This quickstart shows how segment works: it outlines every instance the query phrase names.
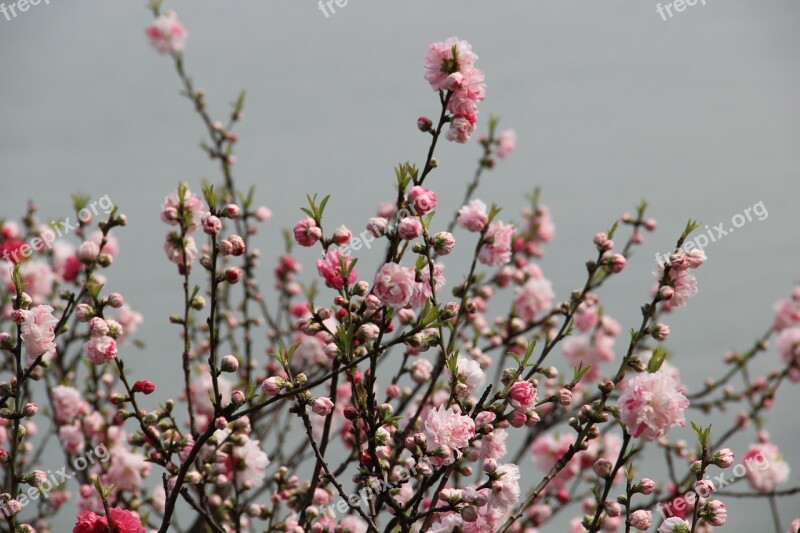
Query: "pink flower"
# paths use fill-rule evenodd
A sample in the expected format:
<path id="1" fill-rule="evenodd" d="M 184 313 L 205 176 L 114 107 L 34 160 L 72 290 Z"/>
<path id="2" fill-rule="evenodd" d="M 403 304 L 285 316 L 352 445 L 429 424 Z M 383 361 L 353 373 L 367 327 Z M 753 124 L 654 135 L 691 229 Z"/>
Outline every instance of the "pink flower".
<path id="1" fill-rule="evenodd" d="M 293 232 L 296 242 L 302 246 L 307 247 L 311 247 L 319 241 L 322 236 L 321 229 L 317 226 L 315 221 L 312 218 L 308 217 L 299 221 L 294 227 Z"/>
<path id="2" fill-rule="evenodd" d="M 145 533 L 146 531 L 141 522 L 140 518 L 134 512 L 117 508 L 111 508 L 109 512 L 112 521 L 115 527 L 116 532 L 121 533 Z"/>
<path id="3" fill-rule="evenodd" d="M 73 533 L 106 533 L 108 530 L 108 524 L 106 518 L 98 515 L 90 511 L 85 511 L 77 515 L 76 519 L 77 521 L 73 529 Z"/>
<path id="4" fill-rule="evenodd" d="M 330 397 L 319 397 L 314 400 L 312 405 L 312 409 L 314 413 L 320 416 L 327 416 L 333 410 L 334 404 Z"/>
<path id="5" fill-rule="evenodd" d="M 179 233 L 175 232 L 171 232 L 167 236 L 164 247 L 168 260 L 177 265 L 180 273 L 185 272 L 188 266 L 189 270 L 197 254 L 197 249 L 193 237 L 187 236 L 182 241 Z"/>
<path id="6" fill-rule="evenodd" d="M 269 396 L 274 396 L 278 394 L 282 389 L 286 381 L 280 377 L 274 376 L 269 378 L 268 378 L 261 384 L 261 388 L 264 393 Z"/>
<path id="7" fill-rule="evenodd" d="M 374 292 L 384 305 L 395 308 L 401 308 L 406 306 L 410 301 L 414 293 L 416 286 L 414 269 L 403 267 L 396 263 L 388 263 L 383 265 L 376 275 L 374 282 Z"/>
<path id="8" fill-rule="evenodd" d="M 684 393 L 685 389 L 679 385 L 669 373 L 661 370 L 655 373 L 640 373 L 629 380 L 625 390 L 619 398 L 620 418 L 632 433 L 634 437 L 640 437 L 645 440 L 653 440 L 663 435 L 673 426 L 685 426 L 684 410 L 689 406 L 689 402 Z"/>
<path id="9" fill-rule="evenodd" d="M 652 512 L 645 510 L 635 510 L 631 515 L 630 520 L 631 526 L 641 531 L 647 531 L 652 525 Z"/>
<path id="10" fill-rule="evenodd" d="M 741 457 L 746 469 L 746 475 L 751 486 L 760 493 L 768 493 L 774 491 L 777 485 L 787 481 L 790 473 L 790 467 L 783 457 L 779 448 L 771 443 L 760 443 L 751 445 L 747 452 Z"/>
<path id="11" fill-rule="evenodd" d="M 419 359 L 413 363 L 411 370 L 411 378 L 416 383 L 423 383 L 430 379 L 433 369 L 433 365 L 426 359 Z"/>
<path id="12" fill-rule="evenodd" d="M 85 437 L 79 423 L 72 425 L 64 425 L 59 428 L 59 438 L 64 449 L 67 453 L 76 454 L 83 452 L 85 445 Z"/>
<path id="13" fill-rule="evenodd" d="M 514 464 L 506 464 L 498 466 L 494 473 L 500 478 L 492 482 L 489 498 L 489 506 L 506 511 L 510 510 L 519 500 L 520 492 L 520 487 L 519 483 L 520 477 L 520 471 L 518 466 Z"/>
<path id="14" fill-rule="evenodd" d="M 346 226 L 342 225 L 337 228 L 334 232 L 333 237 L 334 242 L 338 245 L 344 245 L 350 242 L 352 237 L 352 233 Z"/>
<path id="15" fill-rule="evenodd" d="M 398 225 L 398 233 L 403 240 L 411 240 L 415 239 L 421 235 L 423 230 L 421 222 L 415 218 L 408 217 L 401 220 Z"/>
<path id="16" fill-rule="evenodd" d="M 668 302 L 669 308 L 676 308 L 685 305 L 690 297 L 694 296 L 698 291 L 696 278 L 686 270 L 677 270 L 673 268 L 669 273 L 667 283 L 673 290 L 673 296 Z M 659 281 L 663 278 L 663 267 L 659 267 L 659 270 L 656 276 Z"/>
<path id="17" fill-rule="evenodd" d="M 96 243 L 99 247 L 105 238 L 106 243 L 100 248 L 100 253 L 108 255 L 113 258 L 117 257 L 119 250 L 119 246 L 116 237 L 110 233 L 104 236 L 103 232 L 100 230 L 96 230 L 90 234 L 87 240 Z M 202 213 L 204 209 L 204 205 L 200 199 L 199 204 L 199 209 L 198 213 Z"/>
<path id="18" fill-rule="evenodd" d="M 50 356 L 54 354 L 56 350 L 55 337 L 55 331 L 58 321 L 53 314 L 54 309 L 47 305 L 38 305 L 29 310 L 24 312 L 24 320 L 21 325 L 22 341 L 26 348 L 27 357 L 32 361 L 41 356 Z"/>
<path id="19" fill-rule="evenodd" d="M 789 327 L 800 325 L 800 302 L 793 299 L 784 299 L 777 302 L 774 307 L 775 313 L 775 317 L 774 326 L 777 331 L 781 331 Z"/>
<path id="20" fill-rule="evenodd" d="M 324 278 L 327 287 L 339 290 L 343 288 L 346 282 L 348 286 L 352 287 L 355 283 L 357 279 L 357 272 L 353 269 L 349 269 L 353 262 L 353 260 L 350 256 L 344 255 L 337 249 L 331 247 L 328 251 L 324 259 L 317 260 L 317 270 L 320 276 Z M 345 278 L 345 271 L 341 268 L 344 263 L 345 269 L 350 271 Z"/>
<path id="21" fill-rule="evenodd" d="M 795 382 L 800 381 L 800 327 L 794 326 L 783 330 L 778 337 L 776 345 L 779 353 L 787 364 L 794 362 L 794 367 L 790 368 L 789 375 L 790 379 Z"/>
<path id="22" fill-rule="evenodd" d="M 188 33 L 182 24 L 178 21 L 175 13 L 169 10 L 167 13 L 157 18 L 146 28 L 146 32 L 150 39 L 152 46 L 159 52 L 173 54 L 181 52 L 185 47 Z"/>
<path id="23" fill-rule="evenodd" d="M 469 394 L 477 388 L 482 386 L 485 381 L 486 375 L 478 362 L 460 355 L 457 359 L 457 381 L 466 385 L 466 394 Z M 448 367 L 448 374 L 452 376 Z"/>
<path id="24" fill-rule="evenodd" d="M 500 159 L 505 159 L 515 148 L 517 140 L 514 130 L 505 130 L 499 134 L 497 141 L 497 145 L 495 152 L 496 157 Z"/>
<path id="25" fill-rule="evenodd" d="M 476 68 L 471 68 L 463 73 L 456 80 L 456 85 L 451 89 L 453 93 L 448 103 L 448 111 L 457 116 L 475 116 L 478 112 L 476 103 L 485 100 L 485 76 L 483 72 Z"/>
<path id="26" fill-rule="evenodd" d="M 449 75 L 455 72 L 464 72 L 471 69 L 477 57 L 472 51 L 471 45 L 466 41 L 460 40 L 456 37 L 452 37 L 444 42 L 431 43 L 424 58 L 425 78 L 430 84 L 434 91 L 446 90 L 445 83 Z"/>
<path id="27" fill-rule="evenodd" d="M 430 275 L 430 271 L 429 266 L 425 265 L 420 271 L 419 276 L 420 281 L 415 283 L 415 290 L 409 303 L 412 307 L 417 308 L 423 307 L 427 301 L 431 298 L 433 294 L 431 290 Z M 438 293 L 447 281 L 443 275 L 444 265 L 437 262 L 434 266 L 434 278 L 433 283 Z"/>
<path id="28" fill-rule="evenodd" d="M 458 225 L 463 228 L 471 232 L 479 232 L 483 230 L 488 221 L 487 205 L 480 200 L 474 199 L 466 206 L 462 206 L 458 212 Z"/>
<path id="29" fill-rule="evenodd" d="M 700 512 L 700 516 L 704 518 L 710 526 L 723 526 L 727 519 L 727 511 L 723 503 L 718 500 L 710 500 Z"/>
<path id="30" fill-rule="evenodd" d="M 473 114 L 471 115 L 456 115 L 450 123 L 450 127 L 445 135 L 447 140 L 456 142 L 462 144 L 467 142 L 476 129 L 477 117 Z"/>
<path id="31" fill-rule="evenodd" d="M 555 437 L 551 434 L 547 434 L 542 437 L 536 439 L 531 448 L 533 459 L 539 468 L 544 472 L 548 472 L 561 458 L 569 449 L 575 440 L 570 435 L 566 434 L 561 434 Z M 547 487 L 548 491 L 556 492 L 565 486 L 579 471 L 580 466 L 578 461 L 569 461 L 565 467 L 559 472 Z"/>
<path id="32" fill-rule="evenodd" d="M 113 483 L 119 490 L 139 493 L 143 479 L 150 473 L 150 463 L 146 461 L 145 457 L 138 453 L 129 451 L 120 444 L 111 448 L 111 464 L 105 477 L 104 482 L 109 485 Z"/>
<path id="33" fill-rule="evenodd" d="M 658 529 L 658 533 L 690 533 L 690 527 L 689 523 L 685 520 L 681 518 L 676 517 L 672 517 L 666 519 Z"/>
<path id="34" fill-rule="evenodd" d="M 451 233 L 442 231 L 437 233 L 432 237 L 434 249 L 437 255 L 442 256 L 450 254 L 454 247 L 455 242 L 454 237 Z"/>
<path id="35" fill-rule="evenodd" d="M 56 419 L 59 424 L 69 424 L 77 417 L 88 412 L 88 404 L 83 400 L 79 391 L 74 388 L 62 385 L 58 385 L 51 389 L 51 393 L 54 405 Z"/>
<path id="36" fill-rule="evenodd" d="M 115 340 L 109 336 L 105 335 L 91 338 L 84 345 L 84 352 L 87 358 L 96 365 L 101 365 L 113 359 L 117 356 L 117 348 Z"/>
<path id="37" fill-rule="evenodd" d="M 526 324 L 531 324 L 535 321 L 538 314 L 547 311 L 551 308 L 554 295 L 550 281 L 546 279 L 543 276 L 539 278 L 535 277 L 530 278 L 522 287 L 517 288 L 517 296 L 515 300 L 515 308 L 518 315 Z"/>
<path id="38" fill-rule="evenodd" d="M 178 193 L 174 193 L 166 197 L 161 212 L 161 220 L 168 225 L 175 226 L 181 224 L 181 208 L 184 214 L 183 221 L 185 222 L 187 231 L 193 231 L 200 226 L 202 218 L 206 211 L 204 201 L 202 197 L 193 193 L 187 188 L 184 193 L 183 201 L 182 203 Z"/>
<path id="39" fill-rule="evenodd" d="M 463 454 L 461 450 L 468 446 L 471 438 L 475 436 L 475 424 L 471 417 L 461 414 L 460 408 L 456 405 L 452 405 L 448 410 L 443 404 L 436 409 L 430 409 L 424 424 L 424 433 L 427 438 L 427 449 L 435 455 L 431 456 L 432 462 L 438 466 L 452 463 Z"/>
<path id="40" fill-rule="evenodd" d="M 799 533 L 800 531 L 800 518 L 798 518 L 791 522 L 789 529 L 786 533 Z"/>
<path id="41" fill-rule="evenodd" d="M 537 393 L 537 389 L 528 381 L 522 380 L 513 384 L 509 392 L 509 397 L 510 403 L 514 409 L 523 413 L 527 413 L 535 407 Z"/>
<path id="42" fill-rule="evenodd" d="M 437 195 L 435 192 L 420 186 L 413 186 L 407 194 L 407 201 L 414 215 L 419 216 L 426 214 L 435 208 L 437 204 Z"/>
<path id="43" fill-rule="evenodd" d="M 484 238 L 484 243 L 480 250 L 478 259 L 482 263 L 489 266 L 498 266 L 509 262 L 511 258 L 511 240 L 514 234 L 514 226 L 500 222 L 494 222 L 489 227 Z"/>
<path id="44" fill-rule="evenodd" d="M 267 467 L 270 463 L 268 456 L 261 448 L 259 441 L 245 437 L 245 442 L 240 446 L 236 446 L 233 451 L 234 466 L 236 470 L 235 474 L 236 486 L 241 489 L 245 488 L 247 489 L 263 485 Z"/>

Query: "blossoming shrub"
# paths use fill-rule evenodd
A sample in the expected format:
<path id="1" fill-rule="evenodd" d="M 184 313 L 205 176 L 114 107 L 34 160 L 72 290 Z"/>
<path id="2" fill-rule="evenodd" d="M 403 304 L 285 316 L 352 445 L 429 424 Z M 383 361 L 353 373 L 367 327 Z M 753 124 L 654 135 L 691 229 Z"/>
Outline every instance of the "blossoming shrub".
<path id="1" fill-rule="evenodd" d="M 118 249 L 115 234 L 129 222 L 116 208 L 104 220 L 81 219 L 74 245 L 62 238 L 51 248 L 24 251 L 25 244 L 46 232 L 32 203 L 19 224 L 6 218 L 0 225 L 3 374 L 0 390 L 0 458 L 3 468 L 2 508 L 9 531 L 51 531 L 65 501 L 75 499 L 74 532 L 166 532 L 181 519 L 183 531 L 443 532 L 544 531 L 558 512 L 572 515 L 571 531 L 707 531 L 726 522 L 727 510 L 708 474 L 733 467 L 736 458 L 725 442 L 754 424 L 754 444 L 740 456 L 754 497 L 772 499 L 798 492 L 784 488 L 790 469 L 762 426 L 780 385 L 800 379 L 800 290 L 778 303 L 768 329 L 749 350 L 726 354 L 727 371 L 698 391 L 687 391 L 661 343 L 671 334 L 666 321 L 698 291 L 695 273 L 707 259 L 702 251 L 677 251 L 697 225 L 690 221 L 676 242 L 676 253 L 658 271 L 640 323 L 630 325 L 631 337 L 622 336 L 623 326 L 603 311 L 601 288 L 622 272 L 646 233 L 657 229 L 644 204 L 586 244 L 593 252 L 577 289 L 560 298 L 538 263 L 555 227 L 537 192 L 519 221 L 474 197 L 482 175 L 514 151 L 516 136 L 489 119 L 476 174 L 457 213 L 450 217 L 437 211 L 437 141 L 467 142 L 478 128 L 478 106 L 485 98 L 484 78 L 470 44 L 456 38 L 431 44 L 424 58 L 424 76 L 438 102 L 437 120 L 421 117 L 416 126 L 431 142 L 422 167 L 402 163 L 396 169 L 396 199 L 380 205 L 359 236 L 344 225 L 332 230 L 324 214 L 329 197 L 310 196 L 274 268 L 275 292 L 262 291 L 258 283 L 258 226 L 272 216 L 234 177 L 236 125 L 243 117 L 240 97 L 225 121 L 215 120 L 185 69 L 186 28 L 156 0 L 150 4 L 156 18 L 146 31 L 156 50 L 172 58 L 184 90 L 207 129 L 206 153 L 219 163 L 221 183 L 178 187 L 163 202 L 164 251 L 184 292 L 170 320 L 181 331 L 181 341 L 162 363 L 183 384 L 179 394 L 155 396 L 153 382 L 135 377 L 125 366 L 141 316 L 128 307 L 103 274 L 114 265 Z M 691 408 L 714 411 L 742 403 L 743 412 L 711 430 L 694 424 L 696 444 L 671 440 L 669 430 L 693 420 Z M 61 483 L 40 468 L 40 449 L 56 438 L 76 479 Z M 315 269 L 325 289 L 300 285 L 301 264 L 292 253 L 294 244 L 321 250 Z M 360 240 L 385 245 L 377 273 L 359 272 L 350 252 Z M 751 376 L 748 364 L 765 351 L 774 336 L 784 364 L 764 377 Z M 638 471 L 640 451 L 658 447 L 669 459 L 671 473 Z M 107 447 L 109 458 L 84 469 L 74 467 L 98 444 Z M 467 269 L 444 262 L 456 245 L 473 250 Z M 496 294 L 510 293 L 511 306 L 492 316 Z M 257 336 L 268 339 L 270 358 L 253 350 Z M 301 447 L 290 451 L 285 435 L 302 435 Z M 523 446 L 510 450 L 509 436 L 516 433 Z M 396 361 L 396 371 L 386 372 L 385 359 Z M 268 456 L 266 442 L 280 444 Z M 77 213 L 86 199 L 75 197 Z"/>

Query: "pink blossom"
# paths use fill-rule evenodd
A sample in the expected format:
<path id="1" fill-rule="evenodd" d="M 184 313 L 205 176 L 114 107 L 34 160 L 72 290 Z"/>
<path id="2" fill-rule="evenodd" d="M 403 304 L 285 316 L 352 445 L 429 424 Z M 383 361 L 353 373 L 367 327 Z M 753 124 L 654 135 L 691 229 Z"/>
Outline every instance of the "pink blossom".
<path id="1" fill-rule="evenodd" d="M 668 302 L 669 308 L 676 308 L 681 307 L 686 304 L 689 298 L 695 295 L 698 291 L 696 278 L 686 270 L 681 270 L 671 269 L 667 279 L 667 283 L 673 290 L 673 296 Z M 655 276 L 660 281 L 663 276 L 663 265 Z"/>
<path id="2" fill-rule="evenodd" d="M 184 214 L 183 220 L 188 231 L 193 231 L 201 225 L 201 221 L 206 211 L 204 201 L 202 197 L 193 193 L 187 188 L 184 195 L 182 203 L 178 193 L 174 193 L 166 197 L 161 212 L 161 220 L 168 225 L 175 226 L 181 224 L 181 208 Z"/>
<path id="3" fill-rule="evenodd" d="M 411 373 L 412 380 L 416 383 L 423 383 L 430 379 L 433 368 L 433 365 L 426 359 L 419 359 L 412 364 Z"/>
<path id="4" fill-rule="evenodd" d="M 96 230 L 89 235 L 86 241 L 94 242 L 99 246 L 102 244 L 102 248 L 100 249 L 100 253 L 110 256 L 112 258 L 116 258 L 119 252 L 119 245 L 115 236 L 111 233 L 105 234 L 100 230 Z M 201 200 L 200 205 L 200 213 L 202 213 L 204 207 Z M 104 239 L 106 244 L 103 244 Z"/>
<path id="5" fill-rule="evenodd" d="M 746 475 L 751 486 L 760 493 L 768 493 L 774 491 L 777 485 L 785 482 L 789 479 L 790 469 L 789 465 L 785 460 L 780 450 L 776 445 L 766 442 L 751 445 L 747 452 L 741 457 L 746 469 Z"/>
<path id="6" fill-rule="evenodd" d="M 520 487 L 519 483 L 520 477 L 520 471 L 518 466 L 514 464 L 499 465 L 494 474 L 499 476 L 497 480 L 493 481 L 491 487 L 491 492 L 489 498 L 489 505 L 507 512 L 519 501 L 520 491 Z"/>
<path id="7" fill-rule="evenodd" d="M 536 439 L 531 448 L 532 456 L 534 461 L 543 472 L 548 472 L 561 458 L 569 449 L 575 440 L 570 435 L 562 433 L 556 437 L 550 433 Z M 580 466 L 578 461 L 569 461 L 566 465 L 553 479 L 547 487 L 548 491 L 556 492 L 562 488 L 578 473 Z"/>
<path id="8" fill-rule="evenodd" d="M 350 256 L 344 255 L 337 249 L 331 247 L 328 251 L 324 259 L 317 260 L 317 269 L 320 276 L 324 278 L 327 286 L 334 289 L 339 290 L 343 288 L 346 282 L 348 286 L 352 287 L 355 283 L 357 279 L 357 272 L 350 268 L 354 260 Z M 346 279 L 342 267 L 342 263 L 348 271 Z"/>
<path id="9" fill-rule="evenodd" d="M 443 404 L 436 409 L 430 409 L 424 424 L 424 433 L 427 438 L 427 449 L 436 454 L 431 456 L 432 462 L 438 466 L 450 464 L 462 455 L 461 450 L 468 446 L 471 438 L 475 436 L 475 425 L 472 418 L 461 414 L 460 408 L 456 405 L 452 405 L 448 410 Z"/>
<path id="10" fill-rule="evenodd" d="M 434 249 L 437 255 L 442 256 L 448 255 L 452 252 L 455 243 L 454 236 L 448 232 L 438 232 L 432 237 Z"/>
<path id="11" fill-rule="evenodd" d="M 51 389 L 56 419 L 61 424 L 69 424 L 77 417 L 88 412 L 88 403 L 83 400 L 79 391 L 72 387 L 61 385 L 57 385 Z"/>
<path id="12" fill-rule="evenodd" d="M 485 76 L 483 72 L 476 68 L 472 68 L 460 74 L 461 75 L 456 87 L 452 89 L 453 93 L 448 103 L 448 111 L 457 116 L 474 116 L 478 113 L 476 104 L 485 99 Z"/>
<path id="13" fill-rule="evenodd" d="M 235 473 L 236 486 L 241 489 L 257 487 L 262 485 L 266 474 L 267 467 L 270 463 L 268 456 L 261 448 L 259 441 L 245 437 L 245 441 L 242 445 L 234 447 L 233 454 Z"/>
<path id="14" fill-rule="evenodd" d="M 653 373 L 640 373 L 629 380 L 625 390 L 619 398 L 620 418 L 632 433 L 634 437 L 640 437 L 645 440 L 653 440 L 663 435 L 673 426 L 685 426 L 684 410 L 689 406 L 689 401 L 685 395 L 685 389 L 678 384 L 671 375 L 663 371 Z"/>
<path id="15" fill-rule="evenodd" d="M 689 523 L 685 520 L 681 518 L 676 517 L 672 517 L 666 519 L 658 529 L 658 533 L 690 533 L 690 527 Z"/>
<path id="16" fill-rule="evenodd" d="M 108 524 L 106 518 L 98 515 L 90 511 L 85 511 L 77 515 L 76 519 L 77 521 L 73 529 L 73 533 L 106 533 L 108 530 Z"/>
<path id="17" fill-rule="evenodd" d="M 423 307 L 428 300 L 432 298 L 432 294 L 430 279 L 430 270 L 428 266 L 424 266 L 419 273 L 419 277 L 420 281 L 415 283 L 415 290 L 409 303 L 412 307 L 417 308 Z M 444 269 L 444 265 L 437 262 L 434 266 L 434 276 L 433 285 L 438 293 L 445 284 L 446 280 L 443 274 Z"/>
<path id="18" fill-rule="evenodd" d="M 299 221 L 294 227 L 293 232 L 296 242 L 302 246 L 307 247 L 311 247 L 319 241 L 322 236 L 321 230 L 320 230 L 313 218 L 307 217 Z"/>
<path id="19" fill-rule="evenodd" d="M 141 521 L 137 514 L 131 511 L 118 508 L 111 508 L 109 514 L 117 532 L 120 533 L 145 533 L 145 529 L 142 525 Z"/>
<path id="20" fill-rule="evenodd" d="M 497 141 L 497 146 L 495 150 L 495 155 L 500 159 L 505 159 L 516 147 L 517 138 L 514 130 L 505 130 L 499 134 Z"/>
<path id="21" fill-rule="evenodd" d="M 143 480 L 150 473 L 150 464 L 142 454 L 128 451 L 123 445 L 117 445 L 110 449 L 111 457 L 111 464 L 104 478 L 104 482 L 108 485 L 115 484 L 118 490 L 139 493 Z"/>
<path id="22" fill-rule="evenodd" d="M 775 315 L 774 328 L 779 332 L 787 328 L 800 325 L 800 302 L 793 299 L 784 299 L 777 302 L 774 307 Z"/>
<path id="23" fill-rule="evenodd" d="M 517 296 L 515 300 L 515 308 L 518 315 L 526 324 L 532 324 L 536 319 L 537 315 L 551 309 L 554 296 L 551 283 L 542 276 L 541 278 L 532 277 L 521 287 L 516 288 Z"/>
<path id="24" fill-rule="evenodd" d="M 630 522 L 632 526 L 640 531 L 647 531 L 652 525 L 652 512 L 647 510 L 637 510 L 631 513 Z"/>
<path id="25" fill-rule="evenodd" d="M 434 209 L 437 204 L 437 195 L 435 192 L 420 186 L 413 186 L 407 194 L 407 200 L 412 212 L 416 216 L 420 216 L 426 214 Z"/>
<path id="26" fill-rule="evenodd" d="M 341 246 L 349 243 L 352 237 L 352 233 L 346 226 L 342 225 L 335 230 L 333 235 L 333 239 L 336 244 Z"/>
<path id="27" fill-rule="evenodd" d="M 537 389 L 528 381 L 522 380 L 513 384 L 509 392 L 509 398 L 511 406 L 518 411 L 526 413 L 535 407 L 537 393 Z"/>
<path id="28" fill-rule="evenodd" d="M 87 358 L 93 363 L 97 365 L 101 365 L 117 357 L 117 350 L 116 341 L 110 336 L 105 335 L 103 336 L 91 337 L 84 345 L 84 352 Z"/>
<path id="29" fill-rule="evenodd" d="M 28 358 L 32 361 L 41 356 L 52 356 L 56 352 L 55 335 L 55 328 L 58 323 L 58 319 L 52 314 L 54 309 L 48 305 L 38 305 L 29 310 L 24 312 L 24 320 L 21 325 L 22 342 L 25 346 Z"/>
<path id="30" fill-rule="evenodd" d="M 398 225 L 398 233 L 403 240 L 411 240 L 415 239 L 421 235 L 423 230 L 421 222 L 417 218 L 408 217 L 401 220 Z"/>
<path id="31" fill-rule="evenodd" d="M 314 400 L 312 405 L 312 409 L 314 413 L 320 416 L 327 416 L 333 410 L 334 404 L 330 397 L 319 397 Z"/>
<path id="32" fill-rule="evenodd" d="M 514 226 L 500 222 L 494 222 L 489 227 L 484 238 L 484 243 L 480 250 L 478 259 L 482 263 L 489 266 L 498 266 L 509 262 L 511 258 L 511 240 L 514 234 Z"/>
<path id="33" fill-rule="evenodd" d="M 174 54 L 182 52 L 185 47 L 188 33 L 183 25 L 179 22 L 175 13 L 170 11 L 156 19 L 146 28 L 146 32 L 150 39 L 152 46 L 159 52 L 163 54 L 165 53 Z"/>
<path id="34" fill-rule="evenodd" d="M 168 259 L 170 261 L 178 266 L 179 272 L 183 273 L 187 267 L 191 268 L 197 253 L 196 245 L 193 237 L 187 235 L 182 241 L 180 235 L 176 232 L 170 232 L 165 240 L 164 249 Z"/>
<path id="35" fill-rule="evenodd" d="M 800 381 L 800 326 L 794 326 L 782 330 L 778 337 L 776 344 L 778 351 L 786 364 L 793 363 L 795 364 L 789 371 L 789 376 L 792 381 L 796 382 Z"/>
<path id="36" fill-rule="evenodd" d="M 448 139 L 447 140 L 462 144 L 467 142 L 476 129 L 476 124 L 477 120 L 474 114 L 469 115 L 456 115 L 450 123 L 450 127 L 444 136 Z"/>
<path id="37" fill-rule="evenodd" d="M 410 268 L 401 266 L 396 263 L 388 263 L 383 265 L 376 275 L 374 282 L 374 292 L 384 305 L 395 308 L 401 308 L 406 306 L 410 301 L 414 293 L 416 286 L 414 270 Z"/>
<path id="38" fill-rule="evenodd" d="M 72 425 L 62 425 L 59 429 L 59 438 L 64 449 L 67 453 L 74 454 L 82 453 L 84 451 L 85 443 L 85 437 L 79 422 Z"/>
<path id="39" fill-rule="evenodd" d="M 458 212 L 458 225 L 463 228 L 471 232 L 478 232 L 482 231 L 488 222 L 488 214 L 486 204 L 480 200 L 476 199 L 471 201 L 468 205 L 461 207 Z"/>
<path id="40" fill-rule="evenodd" d="M 478 58 L 473 52 L 470 44 L 466 41 L 460 40 L 456 37 L 452 37 L 443 42 L 431 43 L 424 58 L 425 71 L 425 78 L 435 91 L 445 90 L 445 83 L 449 75 L 454 72 L 464 72 L 470 70 Z"/>
<path id="41" fill-rule="evenodd" d="M 486 376 L 483 370 L 478 362 L 460 355 L 457 359 L 457 380 L 466 385 L 466 393 L 468 394 L 484 384 Z M 450 369 L 448 368 L 448 373 L 451 377 Z"/>

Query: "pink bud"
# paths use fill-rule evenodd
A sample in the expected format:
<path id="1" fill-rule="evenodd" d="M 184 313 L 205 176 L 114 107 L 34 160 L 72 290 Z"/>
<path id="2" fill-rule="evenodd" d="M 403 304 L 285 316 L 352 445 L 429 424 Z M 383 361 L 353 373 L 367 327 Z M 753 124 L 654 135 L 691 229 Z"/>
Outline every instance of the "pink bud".
<path id="1" fill-rule="evenodd" d="M 219 218 L 213 215 L 209 215 L 205 220 L 203 224 L 203 230 L 206 234 L 211 235 L 217 235 L 221 230 L 222 224 Z"/>
<path id="2" fill-rule="evenodd" d="M 319 397 L 312 403 L 312 409 L 314 413 L 320 416 L 327 416 L 332 411 L 334 404 L 332 400 L 328 397 Z"/>
<path id="3" fill-rule="evenodd" d="M 225 271 L 225 278 L 230 284 L 234 284 L 238 283 L 241 279 L 242 275 L 242 270 L 237 267 L 228 267 Z"/>
<path id="4" fill-rule="evenodd" d="M 338 245 L 344 245 L 348 243 L 352 238 L 352 234 L 350 230 L 346 227 L 342 225 L 334 231 L 333 238 L 334 242 Z"/>
<path id="5" fill-rule="evenodd" d="M 234 204 L 228 204 L 224 209 L 224 216 L 233 219 L 240 217 L 240 209 L 238 205 Z"/>

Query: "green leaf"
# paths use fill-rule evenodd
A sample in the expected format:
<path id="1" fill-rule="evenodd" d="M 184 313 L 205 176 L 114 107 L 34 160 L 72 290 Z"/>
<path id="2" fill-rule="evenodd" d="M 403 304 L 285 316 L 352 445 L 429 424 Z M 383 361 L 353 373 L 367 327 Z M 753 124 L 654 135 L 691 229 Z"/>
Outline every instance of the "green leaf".
<path id="1" fill-rule="evenodd" d="M 667 357 L 667 351 L 660 347 L 657 347 L 653 352 L 647 366 L 648 373 L 656 373 L 661 367 Z"/>
<path id="2" fill-rule="evenodd" d="M 589 371 L 592 367 L 591 365 L 583 366 L 583 363 L 580 363 L 578 367 L 575 367 L 573 381 L 573 383 L 578 383 Z"/>

